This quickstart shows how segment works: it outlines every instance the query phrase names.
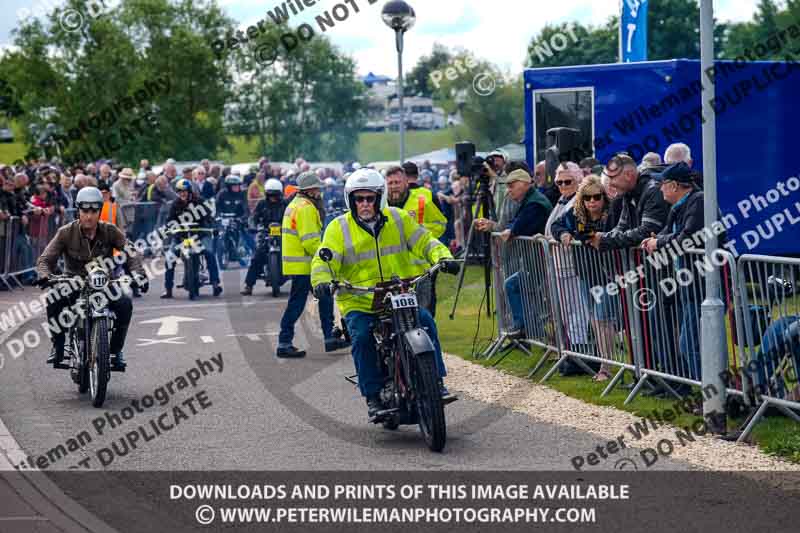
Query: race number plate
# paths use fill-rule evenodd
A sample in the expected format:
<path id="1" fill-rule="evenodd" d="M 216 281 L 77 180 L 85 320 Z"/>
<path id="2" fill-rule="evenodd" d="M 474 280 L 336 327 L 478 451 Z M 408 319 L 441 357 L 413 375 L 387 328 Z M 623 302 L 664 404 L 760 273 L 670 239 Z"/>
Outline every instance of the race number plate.
<path id="1" fill-rule="evenodd" d="M 399 295 L 390 295 L 393 310 L 394 309 L 400 309 L 417 308 L 418 306 L 417 300 L 415 295 L 411 294 L 403 294 Z"/>
<path id="2" fill-rule="evenodd" d="M 281 227 L 279 226 L 271 226 L 269 229 L 269 235 L 272 236 L 281 236 Z"/>

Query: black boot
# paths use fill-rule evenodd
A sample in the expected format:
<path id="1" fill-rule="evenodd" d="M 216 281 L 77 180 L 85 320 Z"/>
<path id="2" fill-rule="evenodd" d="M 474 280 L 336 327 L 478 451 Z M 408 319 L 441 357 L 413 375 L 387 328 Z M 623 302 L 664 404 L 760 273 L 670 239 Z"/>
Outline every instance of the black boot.
<path id="1" fill-rule="evenodd" d="M 173 298 L 172 289 L 167 287 L 160 297 L 162 299 L 171 299 Z"/>
<path id="2" fill-rule="evenodd" d="M 64 355 L 64 346 L 57 346 L 53 345 L 49 356 L 47 360 L 47 364 L 50 364 L 57 368 L 61 365 Z"/>
<path id="3" fill-rule="evenodd" d="M 292 345 L 288 347 L 279 347 L 276 352 L 276 356 L 280 358 L 301 358 L 305 357 L 306 353 L 304 350 L 300 350 Z"/>
<path id="4" fill-rule="evenodd" d="M 218 297 L 223 291 L 222 287 L 218 284 L 213 286 L 213 295 L 216 297 Z"/>
<path id="5" fill-rule="evenodd" d="M 384 408 L 379 396 L 374 394 L 373 396 L 367 397 L 366 401 L 368 409 L 368 416 L 370 419 L 374 419 L 380 411 Z"/>
<path id="6" fill-rule="evenodd" d="M 240 290 L 240 294 L 244 296 L 252 296 L 253 292 L 253 287 L 249 285 L 245 285 L 244 289 Z"/>
<path id="7" fill-rule="evenodd" d="M 112 370 L 123 372 L 125 371 L 127 365 L 125 360 L 123 351 L 120 351 L 116 354 L 111 354 L 111 364 Z"/>

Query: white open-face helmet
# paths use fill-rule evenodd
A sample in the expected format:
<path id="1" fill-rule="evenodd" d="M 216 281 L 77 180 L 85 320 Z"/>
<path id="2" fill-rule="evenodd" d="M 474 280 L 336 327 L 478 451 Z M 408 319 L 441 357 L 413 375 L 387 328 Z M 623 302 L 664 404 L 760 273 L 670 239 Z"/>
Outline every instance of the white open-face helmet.
<path id="1" fill-rule="evenodd" d="M 98 210 L 102 208 L 104 202 L 103 197 L 99 189 L 95 187 L 83 187 L 78 193 L 76 197 L 75 204 L 78 208 L 96 209 Z"/>
<path id="2" fill-rule="evenodd" d="M 282 184 L 279 180 L 274 178 L 271 178 L 266 181 L 265 186 L 265 192 L 268 193 L 272 192 L 283 193 L 283 188 Z"/>
<path id="3" fill-rule="evenodd" d="M 385 191 L 385 181 L 379 172 L 371 169 L 361 169 L 352 173 L 346 182 L 344 190 L 344 198 L 347 208 L 354 211 L 356 207 L 355 203 L 352 199 L 354 192 L 361 190 L 366 190 L 371 191 L 377 194 L 381 210 L 387 206 L 387 201 Z"/>

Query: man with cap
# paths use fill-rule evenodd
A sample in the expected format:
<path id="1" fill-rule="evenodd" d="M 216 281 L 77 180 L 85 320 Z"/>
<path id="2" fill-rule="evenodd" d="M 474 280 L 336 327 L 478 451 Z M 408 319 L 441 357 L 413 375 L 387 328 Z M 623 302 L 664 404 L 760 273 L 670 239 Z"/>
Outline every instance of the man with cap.
<path id="1" fill-rule="evenodd" d="M 532 176 L 522 168 L 512 171 L 506 178 L 506 183 L 509 197 L 520 206 L 509 227 L 500 233 L 501 238 L 505 241 L 518 236 L 531 236 L 544 233 L 546 224 L 552 209 L 550 202 L 538 189 L 533 183 Z M 521 337 L 525 335 L 524 324 L 524 307 L 520 276 L 519 272 L 511 275 L 504 282 L 507 298 L 513 315 L 516 328 L 508 333 L 512 337 Z M 541 304 L 534 297 L 530 303 L 535 309 Z"/>
<path id="2" fill-rule="evenodd" d="M 667 167 L 661 174 L 660 189 L 664 199 L 671 207 L 665 227 L 657 234 L 643 240 L 640 246 L 650 254 L 665 249 L 671 244 L 684 251 L 683 242 L 693 242 L 692 237 L 704 229 L 704 193 L 694 185 L 694 176 L 688 164 L 684 162 L 678 162 Z M 678 349 L 684 361 L 682 365 L 689 374 L 689 378 L 700 380 L 700 343 L 699 326 L 702 292 L 696 283 L 678 288 L 676 302 L 681 319 Z M 680 383 L 675 389 L 678 394 L 684 395 L 690 393 L 690 388 Z M 678 257 L 676 268 L 685 263 L 690 262 L 688 258 Z"/>
<path id="3" fill-rule="evenodd" d="M 311 262 L 321 243 L 324 214 L 324 207 L 321 194 L 322 182 L 314 172 L 305 172 L 297 178 L 297 193 L 284 212 L 282 227 L 282 272 L 292 279 L 289 298 L 281 323 L 276 356 L 283 358 L 297 358 L 305 356 L 305 351 L 293 347 L 294 326 L 304 311 L 309 293 L 312 289 L 311 280 Z M 319 296 L 319 311 L 326 352 L 335 351 L 350 345 L 345 341 L 333 336 L 334 322 L 332 297 L 328 294 Z"/>

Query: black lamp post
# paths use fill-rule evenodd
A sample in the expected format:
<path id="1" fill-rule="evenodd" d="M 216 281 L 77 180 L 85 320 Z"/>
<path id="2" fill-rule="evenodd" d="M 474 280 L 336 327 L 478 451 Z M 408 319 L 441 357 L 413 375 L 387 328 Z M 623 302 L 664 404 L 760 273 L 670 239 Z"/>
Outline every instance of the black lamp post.
<path id="1" fill-rule="evenodd" d="M 400 120 L 399 119 L 400 153 L 400 163 L 404 163 L 405 151 L 405 117 L 403 101 L 403 79 L 402 56 L 404 44 L 404 33 L 413 27 L 416 20 L 416 16 L 412 7 L 403 0 L 394 0 L 386 3 L 382 11 L 382 18 L 387 25 L 395 31 L 396 37 L 396 45 L 398 56 L 398 82 L 397 86 Z"/>

